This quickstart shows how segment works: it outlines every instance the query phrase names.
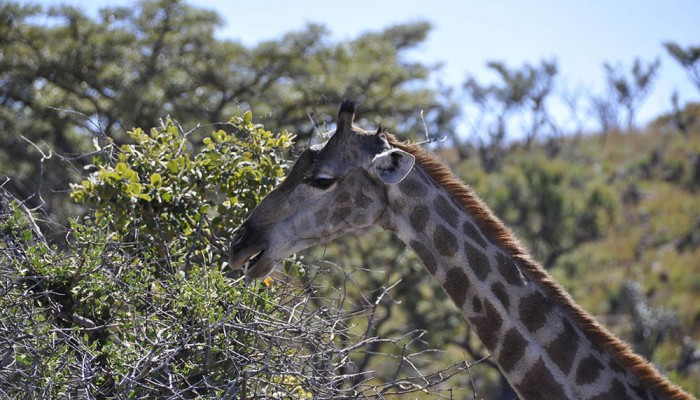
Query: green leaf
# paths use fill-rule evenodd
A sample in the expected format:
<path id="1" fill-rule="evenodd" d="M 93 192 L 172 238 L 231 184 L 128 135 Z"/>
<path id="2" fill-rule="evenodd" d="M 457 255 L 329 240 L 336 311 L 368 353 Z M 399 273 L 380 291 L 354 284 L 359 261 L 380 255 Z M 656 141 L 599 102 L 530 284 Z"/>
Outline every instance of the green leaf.
<path id="1" fill-rule="evenodd" d="M 128 165 L 127 164 L 123 162 L 119 162 L 115 167 L 115 171 L 120 175 L 124 175 L 129 169 Z"/>
<path id="2" fill-rule="evenodd" d="M 27 228 L 22 231 L 20 236 L 23 241 L 27 241 L 31 240 L 33 235 L 32 234 L 31 230 Z"/>
<path id="3" fill-rule="evenodd" d="M 160 174 L 158 173 L 153 173 L 150 177 L 150 181 L 151 185 L 156 186 L 154 187 L 159 187 L 161 183 L 162 179 Z"/>
<path id="4" fill-rule="evenodd" d="M 178 162 L 175 160 L 169 160 L 166 165 L 168 169 L 168 171 L 172 174 L 177 174 L 179 168 L 178 167 Z"/>
<path id="5" fill-rule="evenodd" d="M 132 169 L 128 169 L 123 175 L 123 178 L 133 182 L 139 182 L 139 178 L 137 173 L 133 170 Z"/>
<path id="6" fill-rule="evenodd" d="M 128 185 L 128 193 L 133 197 L 139 196 L 142 192 L 143 188 L 142 185 L 136 182 L 133 182 Z"/>

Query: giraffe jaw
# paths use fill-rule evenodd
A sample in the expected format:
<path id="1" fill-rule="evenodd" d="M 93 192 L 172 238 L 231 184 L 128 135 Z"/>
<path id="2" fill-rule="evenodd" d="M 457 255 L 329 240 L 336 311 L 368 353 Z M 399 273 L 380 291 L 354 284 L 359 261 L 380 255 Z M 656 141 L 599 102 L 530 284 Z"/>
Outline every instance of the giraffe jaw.
<path id="1" fill-rule="evenodd" d="M 260 278 L 270 273 L 273 269 L 275 265 L 274 260 L 270 260 L 265 258 L 265 250 L 262 250 L 252 255 L 244 265 L 244 272 L 247 277 L 252 278 Z"/>
<path id="2" fill-rule="evenodd" d="M 273 269 L 275 262 L 268 257 L 271 253 L 268 249 L 266 245 L 257 240 L 250 234 L 250 230 L 244 226 L 237 230 L 232 239 L 230 247 L 229 262 L 229 267 L 233 269 L 243 268 L 245 275 L 252 278 L 257 278 L 267 274 Z"/>
<path id="3" fill-rule="evenodd" d="M 275 267 L 275 260 L 272 260 L 266 257 L 266 250 L 246 249 L 240 249 L 239 251 L 231 252 L 229 264 L 233 269 L 243 268 L 245 275 L 250 278 L 259 278 L 268 274 Z"/>

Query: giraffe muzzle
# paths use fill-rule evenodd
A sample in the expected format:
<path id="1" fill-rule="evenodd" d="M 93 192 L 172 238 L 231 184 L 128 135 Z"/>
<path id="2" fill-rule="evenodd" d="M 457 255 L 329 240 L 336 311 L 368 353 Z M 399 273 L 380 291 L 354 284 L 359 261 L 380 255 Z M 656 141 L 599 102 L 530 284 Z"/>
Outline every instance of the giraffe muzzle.
<path id="1" fill-rule="evenodd" d="M 237 248 L 236 246 L 232 246 L 230 253 L 229 262 L 230 267 L 234 269 L 243 268 L 246 275 L 253 278 L 258 277 L 259 273 L 254 273 L 259 270 L 258 263 L 263 257 L 265 253 L 264 249 L 260 250 L 255 248 Z M 264 268 L 261 272 L 265 273 Z"/>
<path id="2" fill-rule="evenodd" d="M 233 269 L 243 268 L 245 275 L 251 278 L 257 278 L 269 273 L 271 269 L 270 263 L 274 267 L 274 262 L 265 258 L 266 252 L 266 248 L 260 242 L 256 236 L 252 234 L 250 229 L 243 225 L 236 232 L 231 240 L 229 259 L 229 266 Z"/>

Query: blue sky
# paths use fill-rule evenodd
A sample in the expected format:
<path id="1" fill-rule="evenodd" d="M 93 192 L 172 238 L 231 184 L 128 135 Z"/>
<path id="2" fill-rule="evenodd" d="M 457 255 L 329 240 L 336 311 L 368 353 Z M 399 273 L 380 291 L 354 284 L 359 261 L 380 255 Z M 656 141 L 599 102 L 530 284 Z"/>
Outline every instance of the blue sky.
<path id="1" fill-rule="evenodd" d="M 253 45 L 262 40 L 276 38 L 287 32 L 301 29 L 308 21 L 326 25 L 337 40 L 350 39 L 368 30 L 379 30 L 387 26 L 407 21 L 426 20 L 435 26 L 425 44 L 409 55 L 425 63 L 440 63 L 444 65 L 434 79 L 458 88 L 470 74 L 485 82 L 495 77 L 484 66 L 490 60 L 502 61 L 511 67 L 520 67 L 524 62 L 537 63 L 543 59 L 556 59 L 560 69 L 558 88 L 560 92 L 578 90 L 584 93 L 601 93 L 604 88 L 603 62 L 619 63 L 628 70 L 636 57 L 648 62 L 657 57 L 662 61 L 659 74 L 650 96 L 640 111 L 639 120 L 645 122 L 669 109 L 671 92 L 678 90 L 683 101 L 700 101 L 700 92 L 692 86 L 681 67 L 667 55 L 662 43 L 672 41 L 684 46 L 700 44 L 700 0 L 599 0 L 577 1 L 532 0 L 528 1 L 484 0 L 468 0 L 397 1 L 365 0 L 342 1 L 312 0 L 293 2 L 278 0 L 217 1 L 213 0 L 191 0 L 190 4 L 217 11 L 225 19 L 225 25 L 217 31 L 218 37 Z M 41 0 L 43 5 L 66 3 L 80 7 L 94 15 L 97 9 L 109 5 L 131 5 L 133 0 L 75 0 L 55 1 Z"/>

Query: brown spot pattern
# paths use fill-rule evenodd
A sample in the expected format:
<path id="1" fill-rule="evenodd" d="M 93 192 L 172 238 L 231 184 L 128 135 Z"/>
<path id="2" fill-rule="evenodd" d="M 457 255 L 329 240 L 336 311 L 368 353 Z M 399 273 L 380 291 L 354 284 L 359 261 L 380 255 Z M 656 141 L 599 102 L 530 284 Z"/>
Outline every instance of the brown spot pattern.
<path id="1" fill-rule="evenodd" d="M 445 290 L 459 308 L 462 308 L 466 300 L 467 293 L 469 286 L 469 281 L 464 271 L 458 267 L 453 267 L 447 272 L 444 285 Z"/>
<path id="2" fill-rule="evenodd" d="M 556 383 L 553 376 L 544 363 L 541 357 L 528 371 L 521 382 L 515 386 L 521 398 L 535 399 L 559 399 L 563 400 L 567 398 L 560 384 Z"/>
<path id="3" fill-rule="evenodd" d="M 357 175 L 354 173 L 349 173 L 344 179 L 344 183 L 348 186 L 353 187 L 357 185 Z"/>
<path id="4" fill-rule="evenodd" d="M 324 225 L 328 216 L 329 212 L 329 210 L 325 208 L 323 208 L 316 214 L 315 219 L 316 225 Z"/>
<path id="5" fill-rule="evenodd" d="M 507 283 L 517 286 L 524 286 L 526 282 L 524 277 L 521 272 L 518 268 L 514 260 L 505 255 L 501 253 L 497 253 L 496 258 L 496 262 L 498 269 L 499 273 L 503 276 Z"/>
<path id="6" fill-rule="evenodd" d="M 371 203 L 371 199 L 365 195 L 360 191 L 361 192 L 357 192 L 354 198 L 354 203 L 355 207 L 361 208 L 365 208 L 366 207 Z"/>
<path id="7" fill-rule="evenodd" d="M 440 253 L 445 256 L 450 257 L 454 255 L 458 250 L 458 245 L 456 237 L 443 226 L 437 226 L 434 233 L 434 242 L 435 246 Z"/>
<path id="8" fill-rule="evenodd" d="M 350 202 L 351 198 L 349 191 L 343 191 L 336 196 L 335 201 L 337 205 L 344 205 Z"/>
<path id="9" fill-rule="evenodd" d="M 332 225 L 336 225 L 343 221 L 350 215 L 352 211 L 352 207 L 341 207 L 336 210 L 333 214 L 331 219 L 331 223 Z"/>
<path id="10" fill-rule="evenodd" d="M 568 374 L 573 366 L 574 361 L 576 356 L 579 344 L 579 337 L 573 325 L 567 320 L 563 320 L 563 329 L 559 336 L 545 347 L 554 362 L 564 374 Z"/>
<path id="11" fill-rule="evenodd" d="M 589 356 L 583 359 L 579 364 L 576 371 L 576 383 L 579 385 L 583 385 L 593 383 L 598 377 L 600 373 L 604 368 L 600 361 L 593 355 L 589 355 Z"/>
<path id="12" fill-rule="evenodd" d="M 521 299 L 519 306 L 520 319 L 530 332 L 535 332 L 546 324 L 547 315 L 548 315 L 552 308 L 551 303 L 539 292 L 535 292 Z"/>
<path id="13" fill-rule="evenodd" d="M 511 328 L 504 337 L 502 348 L 498 359 L 498 363 L 505 372 L 509 372 L 513 370 L 518 361 L 524 356 L 527 345 L 527 341 L 516 329 Z"/>
<path id="14" fill-rule="evenodd" d="M 399 190 L 404 194 L 410 197 L 421 197 L 427 195 L 427 189 L 424 184 L 417 180 L 413 178 L 406 178 L 399 183 Z"/>
<path id="15" fill-rule="evenodd" d="M 487 243 L 482 235 L 473 223 L 466 221 L 463 225 L 463 230 L 467 237 L 468 237 L 475 241 L 479 245 L 484 248 L 487 247 Z"/>
<path id="16" fill-rule="evenodd" d="M 434 200 L 434 205 L 438 215 L 444 220 L 452 227 L 456 227 L 459 220 L 459 215 L 449 200 L 445 196 L 441 195 Z"/>
<path id="17" fill-rule="evenodd" d="M 615 371 L 620 374 L 626 374 L 627 372 L 624 368 L 617 363 L 613 358 L 610 358 L 608 362 L 608 366 L 614 371 Z"/>
<path id="18" fill-rule="evenodd" d="M 474 272 L 480 281 L 484 281 L 490 272 L 490 267 L 488 259 L 484 253 L 480 250 L 469 243 L 465 241 L 464 244 L 468 262 L 469 266 Z"/>
<path id="19" fill-rule="evenodd" d="M 484 299 L 484 309 L 485 315 L 471 318 L 470 320 L 477 332 L 477 334 L 482 342 L 488 349 L 492 351 L 498 343 L 499 331 L 502 325 L 502 318 L 498 313 L 496 309 L 490 301 Z"/>
<path id="20" fill-rule="evenodd" d="M 416 232 L 422 232 L 425 228 L 427 224 L 430 215 L 429 211 L 427 207 L 423 205 L 419 205 L 414 208 L 409 217 L 410 223 L 413 228 Z"/>
<path id="21" fill-rule="evenodd" d="M 474 296 L 472 300 L 472 306 L 474 313 L 481 313 L 483 309 L 482 303 L 478 297 Z"/>
<path id="22" fill-rule="evenodd" d="M 491 289 L 496 297 L 506 309 L 509 307 L 509 298 L 506 289 L 505 284 L 504 286 L 501 282 L 497 282 L 491 285 Z"/>
<path id="23" fill-rule="evenodd" d="M 367 224 L 368 220 L 367 215 L 363 213 L 357 213 L 357 214 L 353 216 L 352 220 L 354 225 L 361 226 Z"/>
<path id="24" fill-rule="evenodd" d="M 639 383 L 636 384 L 631 386 L 632 391 L 640 397 L 638 398 L 645 399 L 651 399 L 655 397 L 650 393 L 648 389 Z"/>
<path id="25" fill-rule="evenodd" d="M 422 243 L 416 240 L 410 240 L 409 245 L 414 251 L 422 261 L 425 266 L 431 274 L 435 273 L 437 267 L 437 263 L 435 258 L 431 251 Z"/>

